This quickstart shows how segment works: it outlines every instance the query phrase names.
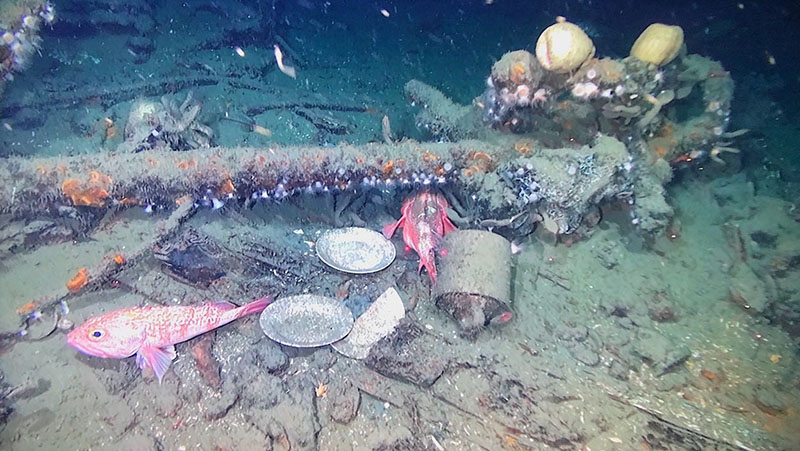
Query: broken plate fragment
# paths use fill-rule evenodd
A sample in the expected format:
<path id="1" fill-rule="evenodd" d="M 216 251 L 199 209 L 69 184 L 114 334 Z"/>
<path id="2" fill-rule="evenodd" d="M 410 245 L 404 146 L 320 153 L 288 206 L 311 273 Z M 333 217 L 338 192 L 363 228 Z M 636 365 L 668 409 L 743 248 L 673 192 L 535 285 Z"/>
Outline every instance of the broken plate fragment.
<path id="1" fill-rule="evenodd" d="M 260 325 L 267 337 L 281 344 L 300 348 L 325 346 L 341 339 L 349 333 L 354 323 L 353 315 L 345 305 L 335 299 L 317 295 L 308 294 L 288 297 L 279 299 L 266 307 L 260 317 Z"/>
<path id="2" fill-rule="evenodd" d="M 381 339 L 391 333 L 405 315 L 405 311 L 401 298 L 395 289 L 390 287 L 356 320 L 349 334 L 344 339 L 332 344 L 333 349 L 348 357 L 361 360 L 366 358 L 371 347 Z"/>
<path id="3" fill-rule="evenodd" d="M 334 229 L 324 232 L 317 241 L 315 247 L 317 254 L 324 263 L 340 271 L 355 274 L 366 274 L 379 271 L 387 267 L 394 261 L 396 254 L 395 246 L 380 233 L 370 229 L 355 227 Z"/>

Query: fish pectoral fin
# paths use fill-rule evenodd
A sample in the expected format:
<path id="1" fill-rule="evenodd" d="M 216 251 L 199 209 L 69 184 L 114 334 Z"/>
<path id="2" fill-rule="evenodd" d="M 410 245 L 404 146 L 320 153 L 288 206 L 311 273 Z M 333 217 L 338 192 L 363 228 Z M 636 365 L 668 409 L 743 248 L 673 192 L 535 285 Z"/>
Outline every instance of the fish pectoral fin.
<path id="1" fill-rule="evenodd" d="M 451 221 L 448 216 L 446 212 L 441 212 L 441 220 L 442 224 L 441 226 L 443 231 L 442 236 L 446 235 L 446 234 L 457 230 L 457 228 Z"/>
<path id="2" fill-rule="evenodd" d="M 385 238 L 390 239 L 393 235 L 398 227 L 402 226 L 403 221 L 404 223 L 404 218 L 392 223 L 387 224 L 383 227 L 382 232 Z"/>
<path id="3" fill-rule="evenodd" d="M 176 355 L 175 349 L 173 345 L 162 348 L 153 346 L 143 345 L 136 354 L 136 360 L 137 364 L 140 368 L 151 367 L 160 384 L 164 375 L 169 368 Z"/>

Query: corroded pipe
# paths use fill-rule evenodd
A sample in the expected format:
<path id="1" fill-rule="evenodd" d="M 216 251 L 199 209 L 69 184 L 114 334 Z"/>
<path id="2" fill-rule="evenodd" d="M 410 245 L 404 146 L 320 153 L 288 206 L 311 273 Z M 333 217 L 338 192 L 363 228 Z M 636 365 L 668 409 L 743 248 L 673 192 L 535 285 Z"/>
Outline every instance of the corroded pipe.
<path id="1" fill-rule="evenodd" d="M 94 207 L 98 208 L 133 205 L 170 208 L 184 195 L 211 206 L 220 205 L 230 199 L 282 198 L 299 191 L 331 191 L 363 187 L 465 183 L 510 161 L 516 154 L 512 148 L 475 141 L 452 143 L 422 143 L 408 141 L 396 144 L 342 145 L 330 148 L 316 147 L 224 148 L 203 149 L 184 152 L 156 152 L 97 154 L 43 158 L 12 158 L 0 160 L 0 213 L 11 213 L 15 216 L 32 215 L 52 212 L 62 206 Z"/>

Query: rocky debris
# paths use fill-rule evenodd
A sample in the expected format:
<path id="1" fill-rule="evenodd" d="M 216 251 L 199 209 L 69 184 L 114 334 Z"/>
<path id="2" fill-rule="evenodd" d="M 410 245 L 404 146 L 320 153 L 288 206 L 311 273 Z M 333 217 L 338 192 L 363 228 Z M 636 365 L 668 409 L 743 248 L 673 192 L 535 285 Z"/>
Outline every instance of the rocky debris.
<path id="1" fill-rule="evenodd" d="M 209 449 L 214 449 L 218 451 L 239 450 L 264 450 L 275 451 L 288 450 L 288 448 L 282 446 L 278 443 L 273 441 L 271 437 L 263 432 L 249 425 L 244 425 L 244 427 L 238 427 L 233 431 L 225 431 L 221 435 L 215 432 L 213 441 L 214 447 L 209 446 Z M 149 449 L 159 449 L 154 447 Z M 137 449 L 146 449 L 144 448 L 134 448 Z"/>
<path id="2" fill-rule="evenodd" d="M 114 444 L 117 449 L 139 449 L 143 450 L 148 449 L 158 449 L 159 445 L 158 442 L 148 435 L 138 433 L 134 434 L 127 434 L 120 440 Z"/>
<path id="3" fill-rule="evenodd" d="M 214 357 L 212 351 L 212 346 L 214 339 L 214 332 L 210 332 L 198 338 L 192 346 L 191 353 L 195 361 L 196 366 L 206 383 L 213 388 L 219 388 L 221 385 L 220 370 L 220 365 Z"/>
<path id="4" fill-rule="evenodd" d="M 430 449 L 421 441 L 415 437 L 405 437 L 389 442 L 385 442 L 374 448 L 373 451 L 411 451 L 425 449 Z"/>
<path id="5" fill-rule="evenodd" d="M 162 149 L 178 151 L 211 147 L 214 139 L 214 133 L 211 128 L 200 121 L 202 103 L 194 99 L 193 92 L 189 91 L 183 101 L 179 103 L 176 99 L 166 96 L 162 96 L 159 102 L 143 99 L 138 100 L 132 105 L 125 127 L 124 140 L 117 148 L 117 152 L 139 152 L 147 150 Z"/>
<path id="6" fill-rule="evenodd" d="M 667 228 L 674 213 L 673 208 L 667 203 L 665 190 L 663 184 L 667 182 L 652 174 L 640 174 L 636 181 L 635 203 L 633 204 L 634 222 L 639 229 L 652 235 L 662 231 Z"/>
<path id="7" fill-rule="evenodd" d="M 319 410 L 323 415 L 327 415 L 332 420 L 341 424 L 348 424 L 356 417 L 361 400 L 361 396 L 360 392 L 355 385 L 348 381 L 343 379 L 329 385 L 325 396 L 317 398 L 317 405 Z"/>
<path id="8" fill-rule="evenodd" d="M 99 359 L 81 354 L 77 354 L 76 359 L 86 364 L 92 368 L 94 373 L 103 384 L 109 394 L 114 395 L 120 394 L 134 386 L 141 380 L 140 376 L 143 371 L 136 366 L 135 359 L 123 359 L 119 360 L 105 359 Z"/>
<path id="9" fill-rule="evenodd" d="M 218 391 L 207 396 L 202 397 L 201 401 L 204 407 L 204 415 L 207 420 L 216 420 L 224 417 L 236 403 L 239 399 L 243 388 L 234 383 L 231 379 L 227 379 Z"/>
<path id="10" fill-rule="evenodd" d="M 278 374 L 287 368 L 289 364 L 288 356 L 284 353 L 279 345 L 271 340 L 264 338 L 257 343 L 253 358 L 257 365 L 261 368 L 272 374 Z"/>
<path id="11" fill-rule="evenodd" d="M 661 305 L 656 306 L 649 307 L 648 314 L 652 321 L 661 323 L 668 322 L 673 322 L 677 321 L 677 315 L 675 309 L 671 306 Z"/>
<path id="12" fill-rule="evenodd" d="M 40 220 L 35 220 L 27 223 L 20 221 L 8 224 L 4 224 L 0 233 L 0 255 L 17 252 L 23 249 L 29 250 L 38 246 L 58 242 L 62 242 L 67 241 L 73 238 L 73 231 L 68 227 L 52 221 Z"/>
<path id="13" fill-rule="evenodd" d="M 664 374 L 656 380 L 655 389 L 664 392 L 676 390 L 687 385 L 689 377 L 688 372 L 669 372 L 671 373 Z"/>
<path id="14" fill-rule="evenodd" d="M 448 345 L 441 339 L 427 332 L 416 323 L 406 320 L 402 320 L 394 332 L 380 340 L 377 344 L 372 347 L 366 361 L 366 366 L 385 376 L 425 387 L 431 386 L 442 374 L 447 367 L 450 361 L 446 354 Z"/>
<path id="15" fill-rule="evenodd" d="M 600 358 L 599 349 L 596 348 L 592 342 L 583 342 L 581 343 L 575 343 L 567 346 L 568 351 L 573 358 L 587 366 L 594 367 L 600 363 Z"/>
<path id="16" fill-rule="evenodd" d="M 186 228 L 180 235 L 170 242 L 156 245 L 153 251 L 155 257 L 162 262 L 167 273 L 180 280 L 206 288 L 213 282 L 226 275 L 226 270 L 232 266 L 230 259 L 222 247 L 213 239 L 190 228 Z"/>
<path id="17" fill-rule="evenodd" d="M 268 409 L 278 404 L 283 397 L 284 388 L 282 386 L 280 378 L 271 375 L 260 371 L 255 371 L 250 367 L 251 371 L 239 371 L 233 377 L 234 384 L 240 386 L 242 392 L 240 400 L 243 405 L 259 409 Z"/>
<path id="18" fill-rule="evenodd" d="M 461 329 L 461 336 L 466 339 L 474 341 L 480 332 L 496 318 L 510 310 L 506 304 L 491 297 L 464 293 L 448 293 L 436 297 L 436 306 L 455 319 Z"/>
<path id="19" fill-rule="evenodd" d="M 13 115 L 13 126 L 15 129 L 26 130 L 35 130 L 41 128 L 46 124 L 47 116 L 33 108 L 29 108 L 22 108 Z"/>
<path id="20" fill-rule="evenodd" d="M 624 257 L 624 249 L 619 241 L 610 239 L 604 239 L 602 240 L 594 240 L 594 242 L 591 246 L 591 253 L 599 262 L 603 267 L 610 270 L 616 267 Z"/>
<path id="21" fill-rule="evenodd" d="M 140 419 L 135 409 L 128 403 L 120 402 L 113 405 L 105 406 L 101 411 L 104 424 L 108 426 L 108 432 L 114 437 L 122 437 L 136 425 Z"/>
<path id="22" fill-rule="evenodd" d="M 567 147 L 556 149 L 536 149 L 530 152 L 530 156 L 514 160 L 507 169 L 518 203 L 535 205 L 545 228 L 552 233 L 561 234 L 571 233 L 582 226 L 584 215 L 596 212 L 596 206 L 604 201 L 630 194 L 632 176 L 625 168 L 630 156 L 624 144 L 613 137 L 599 135 L 591 142 L 579 148 Z"/>
<path id="23" fill-rule="evenodd" d="M 755 196 L 755 188 L 752 182 L 748 181 L 744 172 L 734 176 L 719 178 L 712 181 L 710 185 L 711 193 L 717 203 L 723 210 L 723 215 L 730 219 L 744 219 L 748 217 L 752 214 L 752 202 Z"/>
<path id="24" fill-rule="evenodd" d="M 731 276 L 730 297 L 733 302 L 745 309 L 762 314 L 770 304 L 770 291 L 766 283 L 753 272 L 749 265 L 741 263 L 734 266 Z"/>
<path id="25" fill-rule="evenodd" d="M 583 325 L 568 324 L 564 324 L 555 329 L 554 332 L 555 336 L 560 340 L 565 341 L 582 342 L 586 340 L 589 334 L 589 331 L 587 327 Z"/>
<path id="26" fill-rule="evenodd" d="M 346 337 L 331 345 L 335 350 L 351 358 L 358 359 L 363 359 L 367 357 L 370 348 L 381 339 L 391 332 L 405 315 L 403 302 L 399 294 L 394 288 L 390 287 L 373 302 L 355 321 L 352 329 Z"/>
<path id="27" fill-rule="evenodd" d="M 8 395 L 11 389 L 11 388 L 4 380 L 4 373 L 0 370 L 0 433 L 4 429 L 7 421 L 8 416 L 12 413 L 12 409 L 7 401 Z"/>
<path id="28" fill-rule="evenodd" d="M 126 41 L 126 45 L 134 57 L 134 61 L 138 64 L 142 64 L 148 60 L 155 49 L 154 43 L 152 39 L 146 36 L 131 36 Z"/>
<path id="29" fill-rule="evenodd" d="M 653 369 L 657 376 L 662 376 L 677 368 L 681 364 L 687 360 L 691 355 L 690 349 L 682 343 L 670 339 L 653 330 L 643 329 L 637 331 L 637 338 L 634 342 L 632 351 Z"/>
<path id="30" fill-rule="evenodd" d="M 463 106 L 452 101 L 437 89 L 417 80 L 410 80 L 404 87 L 404 92 L 413 105 L 418 104 L 422 107 L 416 115 L 415 120 L 417 127 L 435 138 L 451 140 L 455 140 L 478 137 L 485 135 L 485 128 L 478 109 L 471 106 Z"/>
<path id="31" fill-rule="evenodd" d="M 109 33 L 113 34 L 124 33 L 139 35 L 151 34 L 155 25 L 155 10 L 149 2 L 142 0 L 127 0 L 123 1 L 107 0 L 94 0 L 85 2 L 67 3 L 59 5 L 56 26 L 58 32 L 68 34 L 80 32 L 85 33 L 90 30 L 96 33 Z"/>
<path id="32" fill-rule="evenodd" d="M 774 416 L 785 413 L 788 407 L 786 400 L 777 390 L 762 386 L 756 388 L 754 395 L 754 402 L 759 409 L 768 414 Z"/>
<path id="33" fill-rule="evenodd" d="M 52 384 L 49 380 L 42 378 L 35 379 L 29 378 L 17 386 L 10 389 L 6 395 L 6 399 L 12 399 L 17 400 L 34 398 L 48 390 Z"/>

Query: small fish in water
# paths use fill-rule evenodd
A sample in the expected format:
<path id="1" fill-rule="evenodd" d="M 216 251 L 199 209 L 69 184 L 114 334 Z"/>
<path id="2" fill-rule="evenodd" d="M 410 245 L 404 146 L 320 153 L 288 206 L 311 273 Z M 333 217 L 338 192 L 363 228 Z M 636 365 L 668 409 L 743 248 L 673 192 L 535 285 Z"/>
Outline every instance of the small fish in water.
<path id="1" fill-rule="evenodd" d="M 176 356 L 174 344 L 182 342 L 224 325 L 244 316 L 260 312 L 273 301 L 271 296 L 237 307 L 229 302 L 220 302 L 191 306 L 139 307 L 126 308 L 90 318 L 67 335 L 67 343 L 84 354 L 96 357 L 122 359 L 136 354 L 136 362 L 141 369 L 151 368 L 160 383 Z"/>
<path id="2" fill-rule="evenodd" d="M 294 67 L 285 66 L 283 62 L 283 55 L 280 49 L 276 43 L 274 46 L 274 53 L 277 64 L 280 71 L 291 78 L 296 79 L 296 72 Z"/>
<path id="3" fill-rule="evenodd" d="M 447 217 L 448 202 L 441 194 L 435 194 L 428 191 L 424 191 L 404 201 L 401 211 L 403 216 L 396 223 L 388 224 L 383 228 L 383 233 L 386 238 L 390 238 L 398 227 L 403 227 L 403 240 L 408 247 L 414 250 L 420 256 L 419 271 L 424 266 L 427 270 L 432 283 L 436 283 L 435 250 L 443 236 L 457 229 Z"/>

